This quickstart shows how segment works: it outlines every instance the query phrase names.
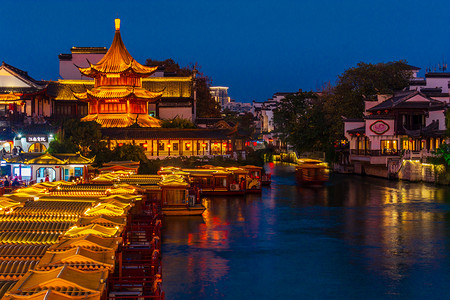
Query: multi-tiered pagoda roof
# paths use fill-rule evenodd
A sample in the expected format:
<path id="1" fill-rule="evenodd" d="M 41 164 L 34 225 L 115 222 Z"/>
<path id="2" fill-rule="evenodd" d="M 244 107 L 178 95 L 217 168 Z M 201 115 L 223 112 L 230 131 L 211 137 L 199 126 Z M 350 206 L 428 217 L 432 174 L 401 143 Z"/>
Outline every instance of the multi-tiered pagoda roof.
<path id="1" fill-rule="evenodd" d="M 96 64 L 91 64 L 86 68 L 78 68 L 83 75 L 94 78 L 95 83 L 92 89 L 81 92 L 72 92 L 76 99 L 88 102 L 89 106 L 88 116 L 82 119 L 84 121 L 96 121 L 104 127 L 127 127 L 136 123 L 142 127 L 159 127 L 159 120 L 149 116 L 148 111 L 148 103 L 158 101 L 162 95 L 162 92 L 152 92 L 142 87 L 142 78 L 147 77 L 154 73 L 158 67 L 150 67 L 139 64 L 128 52 L 121 38 L 120 31 L 120 20 L 116 18 L 116 29 L 114 38 L 111 46 L 103 58 Z"/>

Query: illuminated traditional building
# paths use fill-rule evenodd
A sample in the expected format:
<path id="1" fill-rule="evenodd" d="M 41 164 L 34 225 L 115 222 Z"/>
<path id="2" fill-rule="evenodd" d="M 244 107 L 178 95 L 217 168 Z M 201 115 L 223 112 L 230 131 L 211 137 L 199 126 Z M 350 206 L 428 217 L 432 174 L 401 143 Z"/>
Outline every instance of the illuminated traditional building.
<path id="1" fill-rule="evenodd" d="M 425 162 L 428 157 L 432 156 L 434 151 L 445 141 L 445 113 L 447 109 L 448 97 L 442 100 L 442 94 L 437 95 L 438 101 L 432 94 L 416 91 L 404 91 L 389 95 L 378 95 L 378 101 L 365 101 L 364 119 L 344 119 L 345 135 L 349 143 L 350 152 L 341 158 L 343 164 L 352 164 L 355 172 L 385 177 L 395 175 L 400 171 L 404 160 L 420 160 Z"/>
<path id="2" fill-rule="evenodd" d="M 142 87 L 142 78 L 147 77 L 156 71 L 157 67 L 148 67 L 140 64 L 134 60 L 125 47 L 122 41 L 120 33 L 120 20 L 116 18 L 116 29 L 114 38 L 111 46 L 105 56 L 95 65 L 91 64 L 86 68 L 79 68 L 80 72 L 85 76 L 94 78 L 94 88 L 83 92 L 74 92 L 74 96 L 78 99 L 83 101 L 88 102 L 88 115 L 81 120 L 84 121 L 95 121 L 103 127 L 127 127 L 136 124 L 142 127 L 159 127 L 159 121 L 148 114 L 148 102 L 156 102 L 161 96 L 163 92 L 150 92 Z"/>

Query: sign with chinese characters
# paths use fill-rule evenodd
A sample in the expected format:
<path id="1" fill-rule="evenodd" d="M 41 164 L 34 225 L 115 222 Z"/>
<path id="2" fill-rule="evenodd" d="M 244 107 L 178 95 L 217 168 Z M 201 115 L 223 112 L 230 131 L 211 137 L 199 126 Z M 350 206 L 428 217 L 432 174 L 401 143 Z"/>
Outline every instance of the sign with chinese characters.
<path id="1" fill-rule="evenodd" d="M 386 122 L 379 120 L 378 120 L 370 126 L 370 130 L 376 134 L 379 135 L 381 135 L 387 132 L 390 128 L 390 127 Z"/>
<path id="2" fill-rule="evenodd" d="M 28 143 L 43 142 L 48 142 L 48 137 L 46 136 L 28 136 L 27 135 L 26 140 Z"/>

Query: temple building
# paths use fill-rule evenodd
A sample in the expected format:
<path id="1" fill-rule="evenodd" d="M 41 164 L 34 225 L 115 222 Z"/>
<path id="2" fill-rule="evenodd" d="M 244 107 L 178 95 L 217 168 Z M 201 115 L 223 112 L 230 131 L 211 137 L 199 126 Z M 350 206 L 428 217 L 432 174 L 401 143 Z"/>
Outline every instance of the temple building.
<path id="1" fill-rule="evenodd" d="M 84 68 L 79 68 L 82 75 L 89 77 L 94 78 L 94 88 L 83 92 L 74 92 L 74 96 L 78 99 L 88 103 L 88 115 L 81 120 L 84 121 L 95 121 L 103 127 L 128 127 L 134 124 L 144 127 L 160 127 L 158 120 L 148 114 L 148 103 L 154 103 L 160 99 L 162 92 L 150 92 L 142 87 L 142 78 L 147 77 L 156 71 L 157 67 L 150 67 L 144 66 L 135 61 L 123 44 L 120 33 L 120 20 L 116 19 L 115 35 L 111 46 L 106 54 L 97 64 Z"/>
<path id="2" fill-rule="evenodd" d="M 160 128 L 161 120 L 169 120 L 177 117 L 196 122 L 196 82 L 195 73 L 191 76 L 179 76 L 169 73 L 165 73 L 164 68 L 153 66 L 144 66 L 135 61 L 126 48 L 122 40 L 120 30 L 120 20 L 116 20 L 116 28 L 114 38 L 110 48 L 100 47 L 73 47 L 70 54 L 59 54 L 60 74 L 63 79 L 55 81 L 37 81 L 19 68 L 3 63 L 0 68 L 0 150 L 12 155 L 27 152 L 43 153 L 48 149 L 50 142 L 55 138 L 59 128 L 51 125 L 65 119 L 76 118 L 86 121 L 95 121 L 99 123 L 111 149 L 126 143 L 141 145 L 149 158 L 172 156 L 232 155 L 244 150 L 244 137 L 239 135 L 236 128 L 221 124 L 212 128 L 190 129 Z"/>
<path id="3" fill-rule="evenodd" d="M 384 177 L 401 175 L 405 161 L 411 161 L 426 163 L 428 158 L 433 154 L 446 139 L 445 113 L 447 109 L 448 98 L 436 97 L 423 91 L 408 90 L 395 93 L 391 95 L 379 95 L 377 101 L 365 101 L 364 119 L 344 119 L 345 135 L 348 141 L 350 153 L 341 157 L 341 163 L 345 165 L 351 165 L 356 173 L 362 173 Z"/>
<path id="4" fill-rule="evenodd" d="M 93 87 L 80 92 L 73 91 L 74 97 L 80 101 L 88 103 L 88 115 L 81 121 L 97 121 L 102 127 L 102 134 L 107 137 L 109 147 L 113 148 L 128 143 L 136 144 L 142 146 L 148 157 L 185 156 L 222 155 L 228 154 L 236 149 L 243 149 L 242 141 L 236 141 L 236 128 L 197 129 L 160 129 L 160 121 L 152 116 L 151 106 L 160 111 L 155 115 L 161 116 L 161 109 L 169 101 L 163 98 L 165 88 L 162 84 L 159 89 L 148 90 L 143 87 L 143 78 L 151 76 L 158 68 L 144 66 L 135 61 L 126 48 L 121 38 L 120 31 L 120 19 L 115 19 L 115 35 L 111 46 L 103 58 L 97 63 L 84 68 L 79 68 L 81 74 L 94 79 Z M 185 116 L 181 106 L 177 108 L 181 117 Z M 189 90 L 183 90 L 183 84 L 178 88 L 183 93 L 189 94 Z M 151 79 L 154 83 L 158 81 L 165 81 L 155 77 Z M 194 79 L 190 79 L 183 82 L 189 82 Z"/>

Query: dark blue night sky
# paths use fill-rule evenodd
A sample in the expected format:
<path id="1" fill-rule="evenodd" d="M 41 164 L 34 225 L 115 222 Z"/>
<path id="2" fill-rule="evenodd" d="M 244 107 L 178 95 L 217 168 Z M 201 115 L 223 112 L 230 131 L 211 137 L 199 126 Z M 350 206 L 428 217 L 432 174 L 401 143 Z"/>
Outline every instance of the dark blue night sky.
<path id="1" fill-rule="evenodd" d="M 249 0 L 207 1 L 188 0 L 130 1 L 17 1 L 1 0 L 0 32 L 2 37 L 0 49 L 0 60 L 27 71 L 36 79 L 58 79 L 58 53 L 70 53 L 71 46 L 110 46 L 114 32 L 114 18 L 118 17 L 122 19 L 121 31 L 123 40 L 129 51 L 139 62 L 144 63 L 146 58 L 159 59 L 172 58 L 183 66 L 196 62 L 202 67 L 201 71 L 213 79 L 213 85 L 230 86 L 229 95 L 238 101 L 265 100 L 277 92 L 317 89 L 325 82 L 334 82 L 339 74 L 361 61 L 374 63 L 404 59 L 423 70 L 450 61 L 450 0 L 423 1 L 411 0 L 344 1 L 330 0 L 286 1 Z"/>

